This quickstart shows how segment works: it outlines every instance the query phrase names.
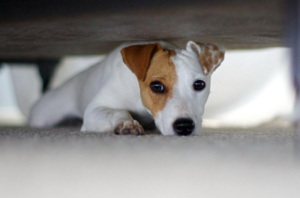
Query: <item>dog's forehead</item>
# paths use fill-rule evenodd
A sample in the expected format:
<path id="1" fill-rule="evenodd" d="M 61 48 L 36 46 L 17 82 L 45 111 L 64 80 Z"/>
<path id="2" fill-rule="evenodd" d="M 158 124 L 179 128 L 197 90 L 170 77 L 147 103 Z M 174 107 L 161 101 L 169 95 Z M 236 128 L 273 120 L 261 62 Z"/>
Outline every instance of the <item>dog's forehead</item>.
<path id="1" fill-rule="evenodd" d="M 175 56 L 175 51 L 171 50 L 166 50 L 156 53 L 151 61 L 151 63 L 146 77 L 147 79 L 159 78 L 176 78 L 175 75 L 176 75 L 174 71 L 175 71 L 174 64 L 172 58 L 173 57 Z"/>
<path id="2" fill-rule="evenodd" d="M 190 79 L 192 77 L 203 79 L 207 78 L 206 77 L 203 71 L 199 55 L 194 52 L 189 51 L 185 50 L 176 50 L 176 56 L 172 57 L 177 73 L 180 74 L 185 73 L 185 75 L 189 75 Z"/>

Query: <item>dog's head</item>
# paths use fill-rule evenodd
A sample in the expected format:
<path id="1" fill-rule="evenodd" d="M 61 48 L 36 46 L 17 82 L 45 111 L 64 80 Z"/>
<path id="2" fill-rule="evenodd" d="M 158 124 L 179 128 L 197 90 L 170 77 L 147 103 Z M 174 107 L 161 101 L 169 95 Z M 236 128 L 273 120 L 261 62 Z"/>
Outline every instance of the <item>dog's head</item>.
<path id="1" fill-rule="evenodd" d="M 140 88 L 141 98 L 144 105 L 153 116 L 156 124 L 163 135 L 195 135 L 200 133 L 202 124 L 202 116 L 204 112 L 204 107 L 210 92 L 210 87 L 211 75 L 216 68 L 220 65 L 224 58 L 225 51 L 223 47 L 213 44 L 209 44 L 197 43 L 190 41 L 184 50 L 175 50 L 163 49 L 159 43 L 143 45 L 136 45 L 123 48 L 121 52 L 124 62 L 128 67 L 136 76 L 138 80 Z"/>

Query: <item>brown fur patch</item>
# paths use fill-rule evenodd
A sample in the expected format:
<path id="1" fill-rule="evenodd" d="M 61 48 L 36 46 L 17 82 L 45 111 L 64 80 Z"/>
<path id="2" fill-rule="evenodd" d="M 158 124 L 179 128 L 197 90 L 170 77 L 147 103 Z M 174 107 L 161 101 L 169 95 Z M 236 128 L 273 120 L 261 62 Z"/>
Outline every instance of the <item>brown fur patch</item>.
<path id="1" fill-rule="evenodd" d="M 155 53 L 152 59 L 144 81 L 139 81 L 140 88 L 142 101 L 145 107 L 151 111 L 154 117 L 156 117 L 158 112 L 163 109 L 168 99 L 172 96 L 173 92 L 173 88 L 176 82 L 177 78 L 175 66 L 171 58 L 173 56 L 176 54 L 174 50 L 160 50 Z M 150 84 L 154 81 L 160 81 L 165 87 L 165 92 L 161 94 L 155 93 L 151 91 Z"/>
<path id="2" fill-rule="evenodd" d="M 223 59 L 224 57 L 224 52 L 219 52 L 218 55 L 218 59 Z"/>
<path id="3" fill-rule="evenodd" d="M 207 75 L 213 71 L 216 67 L 218 63 L 224 59 L 224 52 L 220 51 L 219 52 L 220 48 L 217 45 L 209 43 L 197 43 L 201 48 L 202 50 L 200 54 L 200 59 L 205 72 L 205 75 Z"/>
<path id="4" fill-rule="evenodd" d="M 220 49 L 215 45 L 214 44 L 212 49 L 215 51 L 218 51 Z"/>
<path id="5" fill-rule="evenodd" d="M 217 65 L 219 61 L 218 59 L 218 56 L 215 56 L 214 59 L 214 63 L 212 64 Z"/>
<path id="6" fill-rule="evenodd" d="M 150 65 L 150 62 L 152 58 L 153 54 L 162 49 L 161 45 L 158 43 L 153 43 L 155 44 L 139 45 L 135 45 L 126 47 L 121 50 L 122 57 L 124 62 L 133 73 L 137 76 L 138 80 L 144 80 L 146 73 L 147 72 Z"/>

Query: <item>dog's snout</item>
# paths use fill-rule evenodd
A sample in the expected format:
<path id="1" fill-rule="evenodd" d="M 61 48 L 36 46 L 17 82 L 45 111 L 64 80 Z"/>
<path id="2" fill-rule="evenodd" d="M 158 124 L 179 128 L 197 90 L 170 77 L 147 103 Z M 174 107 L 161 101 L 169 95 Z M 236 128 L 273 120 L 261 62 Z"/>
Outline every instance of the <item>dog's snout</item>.
<path id="1" fill-rule="evenodd" d="M 193 131 L 195 127 L 195 125 L 192 119 L 188 118 L 180 118 L 176 120 L 173 125 L 174 130 L 178 135 L 182 136 L 186 136 L 190 135 Z"/>

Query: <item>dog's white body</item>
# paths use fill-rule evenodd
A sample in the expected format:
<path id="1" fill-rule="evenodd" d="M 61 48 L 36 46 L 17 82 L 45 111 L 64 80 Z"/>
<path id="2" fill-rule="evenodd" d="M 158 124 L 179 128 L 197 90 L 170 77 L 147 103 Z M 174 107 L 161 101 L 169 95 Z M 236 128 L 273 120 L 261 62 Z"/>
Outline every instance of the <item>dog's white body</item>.
<path id="1" fill-rule="evenodd" d="M 126 47 L 133 45 L 147 45 L 155 42 L 142 42 L 138 43 L 127 43 L 120 46 L 113 51 L 101 62 L 84 71 L 72 78 L 63 85 L 45 94 L 37 104 L 33 107 L 30 118 L 30 125 L 37 127 L 45 127 L 54 125 L 67 117 L 78 117 L 83 118 L 83 122 L 82 131 L 93 131 L 102 132 L 111 131 L 119 125 L 122 129 L 126 128 L 133 128 L 141 132 L 143 129 L 140 125 L 145 125 L 155 120 L 156 127 L 165 135 L 172 135 L 176 133 L 171 128 L 175 119 L 182 117 L 190 117 L 195 123 L 195 129 L 193 134 L 199 134 L 201 129 L 202 117 L 204 110 L 204 106 L 208 98 L 210 86 L 210 79 L 211 75 L 205 75 L 201 63 L 199 56 L 195 51 L 195 43 L 191 42 L 188 44 L 187 49 L 177 49 L 172 45 L 165 42 L 159 42 L 162 48 L 175 51 L 176 55 L 172 57 L 177 76 L 177 80 L 173 88 L 172 95 L 167 100 L 163 108 L 156 113 L 154 118 L 151 109 L 146 108 L 141 97 L 141 89 L 137 77 L 125 63 L 120 51 Z M 192 88 L 193 83 L 196 79 L 200 79 L 206 82 L 206 89 L 197 94 Z M 217 64 L 221 63 L 222 59 Z"/>

